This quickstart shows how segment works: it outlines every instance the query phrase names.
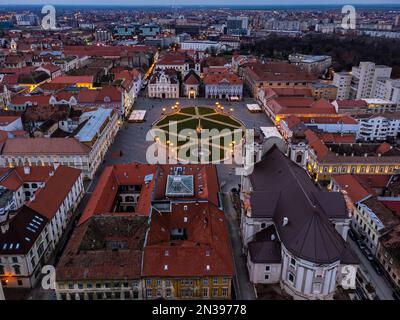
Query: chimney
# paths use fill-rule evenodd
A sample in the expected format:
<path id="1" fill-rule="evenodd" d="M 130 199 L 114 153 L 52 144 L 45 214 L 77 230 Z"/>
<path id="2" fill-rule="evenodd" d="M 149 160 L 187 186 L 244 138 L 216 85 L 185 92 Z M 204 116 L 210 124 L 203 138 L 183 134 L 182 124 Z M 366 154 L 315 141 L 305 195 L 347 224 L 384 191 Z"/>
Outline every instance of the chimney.
<path id="1" fill-rule="evenodd" d="M 25 166 L 23 167 L 24 173 L 25 175 L 29 175 L 30 173 L 30 167 L 29 166 Z"/>
<path id="2" fill-rule="evenodd" d="M 284 217 L 283 220 L 283 224 L 282 225 L 283 227 L 287 225 L 289 221 L 287 217 Z"/>

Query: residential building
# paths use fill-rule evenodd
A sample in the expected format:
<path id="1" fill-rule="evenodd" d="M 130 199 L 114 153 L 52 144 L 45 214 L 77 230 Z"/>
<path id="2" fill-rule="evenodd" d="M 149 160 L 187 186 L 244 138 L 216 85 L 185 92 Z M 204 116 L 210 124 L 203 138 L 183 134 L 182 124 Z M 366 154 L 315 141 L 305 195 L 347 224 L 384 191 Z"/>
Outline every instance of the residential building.
<path id="1" fill-rule="evenodd" d="M 339 100 L 346 100 L 350 98 L 350 91 L 352 76 L 352 74 L 348 72 L 335 72 L 334 75 L 333 79 L 333 83 L 337 88 L 337 95 L 336 99 Z"/>
<path id="2" fill-rule="evenodd" d="M 311 95 L 311 91 L 308 89 L 288 88 L 276 89 L 268 88 L 266 89 L 259 89 L 258 96 L 258 101 L 269 118 L 277 125 L 279 125 L 280 121 L 290 116 L 296 116 L 302 118 L 331 118 L 340 117 L 336 112 L 335 107 L 327 100 L 323 99 L 315 100 Z"/>
<path id="3" fill-rule="evenodd" d="M 63 166 L 57 166 L 49 175 L 30 199 L 28 203 L 9 218 L 1 223 L 0 244 L 0 275 L 3 287 L 20 287 L 31 288 L 35 286 L 41 275 L 41 268 L 50 258 L 61 238 L 68 224 L 72 221 L 73 215 L 83 195 L 83 178 L 80 170 Z M 17 184 L 18 179 L 14 179 Z"/>
<path id="4" fill-rule="evenodd" d="M 382 80 L 378 80 L 377 84 L 376 93 L 376 98 L 378 98 L 388 100 L 398 105 L 400 104 L 400 80 L 388 79 L 383 78 Z"/>
<path id="5" fill-rule="evenodd" d="M 241 79 L 235 74 L 231 71 L 222 72 L 222 73 L 217 72 L 213 72 L 210 68 L 208 73 L 206 73 L 203 80 L 205 88 L 205 98 L 230 99 L 234 99 L 241 100 L 243 95 L 243 83 Z"/>
<path id="6" fill-rule="evenodd" d="M 360 126 L 359 131 L 356 138 L 364 141 L 384 141 L 390 139 L 396 139 L 400 131 L 400 113 L 386 113 L 381 115 L 363 115 L 357 116 Z"/>
<path id="7" fill-rule="evenodd" d="M 20 116 L 0 116 L 0 130 L 9 132 L 23 130 L 23 128 L 22 121 Z"/>
<path id="8" fill-rule="evenodd" d="M 56 291 L 58 300 L 123 300 L 142 299 L 141 276 L 141 269 L 143 250 L 147 227 L 147 217 L 126 213 L 115 215 L 110 214 L 96 215 L 91 217 L 86 221 L 78 225 L 69 241 L 65 253 L 58 263 L 56 271 Z"/>
<path id="9" fill-rule="evenodd" d="M 192 40 L 188 40 L 186 41 L 180 42 L 180 45 L 181 49 L 187 50 L 204 51 L 214 52 L 216 53 L 222 50 L 224 46 L 220 43 L 215 41 L 199 40 L 198 41 Z"/>
<path id="10" fill-rule="evenodd" d="M 242 73 L 244 82 L 250 89 L 254 97 L 257 96 L 260 89 L 275 88 L 309 88 L 311 84 L 316 82 L 317 78 L 313 75 L 307 72 L 301 71 L 300 68 L 294 65 L 286 63 L 264 63 L 255 62 L 249 63 L 243 65 L 241 73 Z"/>
<path id="11" fill-rule="evenodd" d="M 331 101 L 336 100 L 338 94 L 338 90 L 336 86 L 332 84 L 324 83 L 315 83 L 310 86 L 312 94 L 312 96 L 316 99 L 325 99 Z"/>
<path id="12" fill-rule="evenodd" d="M 352 79 L 350 89 L 350 98 L 353 99 L 371 98 L 375 98 L 376 94 L 376 90 L 378 79 L 385 78 L 389 79 L 393 68 L 381 65 L 377 65 L 372 62 L 360 62 L 359 67 L 352 67 Z"/>
<path id="13" fill-rule="evenodd" d="M 200 76 L 200 62 L 196 61 L 185 52 L 179 52 L 175 51 L 173 52 L 169 52 L 159 57 L 158 61 L 156 63 L 155 70 L 160 70 L 173 69 L 181 74 L 182 78 L 186 76 L 186 75 L 190 70 L 194 70 Z"/>
<path id="14" fill-rule="evenodd" d="M 350 174 L 340 175 L 341 174 L 332 176 L 331 189 L 334 191 L 339 191 L 346 194 L 350 203 L 352 212 L 352 228 L 358 234 L 372 254 L 376 256 L 378 251 L 379 243 L 380 238 L 395 227 L 400 224 L 400 218 L 389 207 L 385 205 L 385 202 L 390 200 L 399 201 L 398 195 L 395 197 L 388 196 L 384 193 L 393 180 L 390 175 L 384 175 L 366 178 L 362 176 Z M 383 185 L 383 190 L 379 193 L 371 188 L 378 185 L 385 181 L 387 185 Z M 393 181 L 398 185 L 397 181 Z"/>
<path id="15" fill-rule="evenodd" d="M 301 70 L 309 72 L 319 76 L 325 74 L 328 69 L 332 64 L 332 59 L 330 56 L 306 55 L 296 53 L 289 55 L 288 60 L 293 64 L 300 67 Z"/>
<path id="16" fill-rule="evenodd" d="M 230 299 L 232 292 L 233 263 L 226 221 L 221 206 L 219 195 L 219 186 L 215 165 L 148 165 L 132 163 L 107 167 L 103 172 L 70 240 L 57 268 L 57 299 L 158 299 L 186 299 L 195 297 L 199 299 Z M 199 259 L 195 264 L 187 264 L 188 259 Z M 96 246 L 92 239 L 96 239 Z"/>
<path id="17" fill-rule="evenodd" d="M 234 17 L 230 16 L 227 18 L 226 27 L 226 31 L 227 35 L 233 35 L 246 36 L 250 34 L 249 23 L 249 17 L 245 16 L 240 16 Z"/>
<path id="18" fill-rule="evenodd" d="M 91 179 L 104 158 L 106 152 L 113 141 L 121 125 L 118 114 L 111 109 L 100 109 L 85 114 L 86 120 L 82 123 L 81 127 L 74 137 L 70 138 L 18 138 L 8 139 L 0 151 L 0 167 L 12 167 L 20 165 L 46 165 L 59 164 L 71 166 L 82 170 L 85 177 Z"/>

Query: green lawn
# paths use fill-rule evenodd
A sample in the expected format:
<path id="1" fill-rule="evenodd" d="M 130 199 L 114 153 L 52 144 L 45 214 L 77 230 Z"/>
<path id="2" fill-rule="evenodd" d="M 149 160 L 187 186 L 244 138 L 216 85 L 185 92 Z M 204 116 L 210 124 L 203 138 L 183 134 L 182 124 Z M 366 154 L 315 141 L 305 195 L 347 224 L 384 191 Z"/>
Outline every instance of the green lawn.
<path id="1" fill-rule="evenodd" d="M 229 143 L 233 140 L 239 140 L 239 137 L 234 137 L 233 133 L 235 129 L 239 129 L 244 130 L 245 129 L 241 123 L 233 119 L 229 116 L 216 113 L 214 109 L 209 107 L 197 107 L 198 113 L 198 117 L 196 111 L 196 107 L 182 108 L 179 113 L 167 116 L 154 125 L 164 131 L 166 136 L 165 141 L 161 138 L 161 142 L 165 144 L 167 140 L 174 140 L 174 138 L 169 131 L 169 121 L 177 121 L 177 134 L 181 133 L 183 129 L 191 129 L 196 130 L 199 124 L 199 117 L 204 115 L 204 119 L 200 119 L 200 124 L 203 129 L 210 130 L 215 129 L 221 132 L 222 131 L 227 129 L 233 134 L 229 134 L 225 137 L 223 136 L 218 138 L 215 135 L 203 142 L 206 149 L 219 153 L 220 159 L 224 159 L 230 155 L 229 151 L 230 150 Z M 190 138 L 187 138 L 183 141 L 176 141 L 175 146 L 180 147 L 190 141 Z M 241 131 L 240 138 L 244 136 L 244 131 Z M 201 138 L 201 133 L 196 133 L 197 137 Z M 218 146 L 212 146 L 211 143 L 214 143 Z M 215 142 L 212 138 L 217 138 Z M 223 150 L 224 146 L 228 150 Z M 213 122 L 218 120 L 220 123 Z"/>
<path id="2" fill-rule="evenodd" d="M 231 117 L 219 114 L 214 114 L 212 115 L 207 115 L 206 118 L 213 120 L 214 120 L 229 124 L 239 127 L 243 126 L 237 121 L 236 121 L 233 119 Z"/>
<path id="3" fill-rule="evenodd" d="M 182 108 L 180 111 L 180 113 L 191 115 L 196 115 L 195 107 L 189 107 L 187 108 Z"/>
<path id="4" fill-rule="evenodd" d="M 157 123 L 156 125 L 160 127 L 161 126 L 166 125 L 171 121 L 179 121 L 190 118 L 189 117 L 189 116 L 181 114 L 175 114 L 167 116 L 166 117 L 158 122 Z"/>

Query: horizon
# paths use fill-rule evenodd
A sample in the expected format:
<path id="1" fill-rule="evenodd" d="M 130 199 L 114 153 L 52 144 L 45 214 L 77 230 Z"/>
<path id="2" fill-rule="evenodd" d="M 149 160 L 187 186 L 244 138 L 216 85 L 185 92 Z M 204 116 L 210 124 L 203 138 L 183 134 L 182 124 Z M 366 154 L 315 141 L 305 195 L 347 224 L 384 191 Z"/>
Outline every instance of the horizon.
<path id="1" fill-rule="evenodd" d="M 199 4 L 196 2 L 181 0 L 171 0 L 169 4 L 161 0 L 148 0 L 147 4 L 139 3 L 134 3 L 138 1 L 126 0 L 118 0 L 114 1 L 106 0 L 83 0 L 76 4 L 72 4 L 71 1 L 61 0 L 51 0 L 47 1 L 41 0 L 34 0 L 30 1 L 24 0 L 15 0 L 13 4 L 9 4 L 9 0 L 0 0 L 0 5 L 9 7 L 16 6 L 30 6 L 51 4 L 52 5 L 77 6 L 118 6 L 141 7 L 148 7 L 152 6 L 169 7 L 177 6 L 186 7 L 212 7 L 225 6 L 229 7 L 242 6 L 257 6 L 261 7 L 270 6 L 319 6 L 317 7 L 330 6 L 357 5 L 360 6 L 379 6 L 396 5 L 400 6 L 400 0 L 387 0 L 383 2 L 376 0 L 329 0 L 324 3 L 321 3 L 317 0 L 301 1 L 286 0 L 276 1 L 271 1 L 255 0 L 251 1 L 239 0 L 230 1 L 226 0 L 213 0 L 215 1 L 206 0 L 204 4 Z"/>

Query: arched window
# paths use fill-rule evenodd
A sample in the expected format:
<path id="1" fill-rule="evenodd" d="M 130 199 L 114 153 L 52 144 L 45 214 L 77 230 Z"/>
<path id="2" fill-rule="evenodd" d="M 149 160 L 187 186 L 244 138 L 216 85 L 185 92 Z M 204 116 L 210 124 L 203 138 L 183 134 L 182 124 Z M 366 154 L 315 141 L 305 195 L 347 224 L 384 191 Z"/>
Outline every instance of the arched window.
<path id="1" fill-rule="evenodd" d="M 296 159 L 296 163 L 302 163 L 303 156 L 301 155 L 303 154 L 297 154 Z"/>
<path id="2" fill-rule="evenodd" d="M 15 265 L 13 266 L 15 274 L 17 275 L 21 274 L 20 266 L 19 265 Z"/>
<path id="3" fill-rule="evenodd" d="M 266 227 L 266 223 L 262 223 L 261 226 L 262 230 L 263 229 Z"/>

